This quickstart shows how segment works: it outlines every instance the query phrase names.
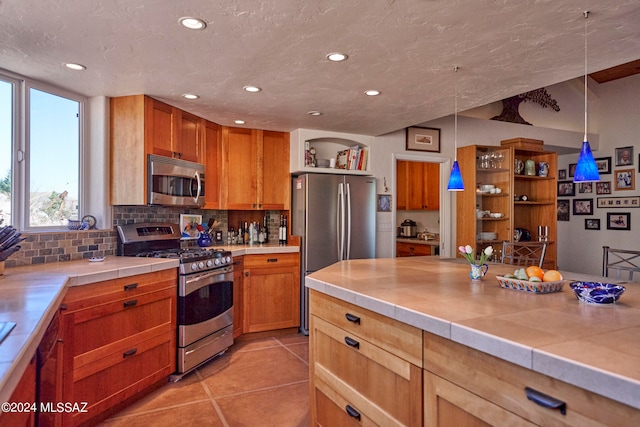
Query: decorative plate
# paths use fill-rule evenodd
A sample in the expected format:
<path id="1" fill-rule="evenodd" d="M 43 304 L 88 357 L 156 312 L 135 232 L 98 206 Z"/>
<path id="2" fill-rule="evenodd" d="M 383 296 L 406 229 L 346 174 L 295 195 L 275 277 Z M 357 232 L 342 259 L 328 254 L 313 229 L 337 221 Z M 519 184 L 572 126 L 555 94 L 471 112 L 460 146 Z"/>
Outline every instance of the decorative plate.
<path id="1" fill-rule="evenodd" d="M 508 289 L 523 291 L 531 293 L 539 293 L 537 294 L 558 292 L 562 291 L 563 286 L 566 281 L 567 280 L 547 282 L 536 282 L 507 278 L 500 276 L 496 276 L 501 287 Z"/>
<path id="2" fill-rule="evenodd" d="M 94 216 L 90 215 L 86 215 L 82 218 L 82 222 L 88 224 L 88 228 L 91 229 L 95 228 L 96 223 L 96 219 Z"/>
<path id="3" fill-rule="evenodd" d="M 101 262 L 105 260 L 105 257 L 91 257 L 87 259 L 90 261 L 88 262 Z"/>

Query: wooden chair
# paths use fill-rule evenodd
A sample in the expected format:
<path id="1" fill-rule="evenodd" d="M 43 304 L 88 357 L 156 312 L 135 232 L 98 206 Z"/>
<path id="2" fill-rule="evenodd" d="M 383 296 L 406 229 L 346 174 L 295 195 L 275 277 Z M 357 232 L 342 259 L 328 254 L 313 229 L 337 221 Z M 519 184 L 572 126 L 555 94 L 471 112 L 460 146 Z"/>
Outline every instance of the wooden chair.
<path id="1" fill-rule="evenodd" d="M 504 241 L 502 251 L 502 263 L 523 266 L 527 266 L 536 265 L 542 268 L 548 242 L 510 242 Z"/>
<path id="2" fill-rule="evenodd" d="M 628 280 L 633 281 L 633 272 L 640 272 L 640 251 L 633 250 L 617 249 L 610 248 L 609 246 L 603 246 L 603 276 L 609 277 L 609 269 L 616 269 L 616 279 L 620 279 L 621 271 L 628 271 Z"/>

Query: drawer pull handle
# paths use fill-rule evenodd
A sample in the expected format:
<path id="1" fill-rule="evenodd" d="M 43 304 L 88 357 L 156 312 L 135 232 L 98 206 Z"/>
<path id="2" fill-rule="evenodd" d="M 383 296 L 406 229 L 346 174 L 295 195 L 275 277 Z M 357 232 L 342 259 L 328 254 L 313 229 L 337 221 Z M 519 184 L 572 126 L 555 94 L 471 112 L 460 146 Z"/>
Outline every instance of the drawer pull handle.
<path id="1" fill-rule="evenodd" d="M 345 343 L 351 347 L 356 348 L 354 349 L 359 349 L 359 342 L 349 337 L 345 337 Z"/>
<path id="2" fill-rule="evenodd" d="M 359 325 L 360 323 L 360 317 L 353 315 L 349 313 L 346 313 L 345 316 L 348 321 L 351 322 L 355 323 Z"/>
<path id="3" fill-rule="evenodd" d="M 358 420 L 359 421 L 361 420 L 361 416 L 359 412 L 354 408 L 351 406 L 347 404 L 345 408 L 346 411 L 349 416 L 354 418 Z"/>
<path id="4" fill-rule="evenodd" d="M 269 263 L 274 263 L 278 262 L 278 258 L 268 258 L 267 261 Z"/>
<path id="5" fill-rule="evenodd" d="M 138 283 L 131 283 L 133 284 L 128 284 L 124 286 L 124 290 L 126 291 L 133 290 L 137 289 L 138 285 Z"/>
<path id="6" fill-rule="evenodd" d="M 124 358 L 135 355 L 137 352 L 137 348 L 133 348 L 129 350 L 128 350 L 123 353 L 123 358 Z"/>
<path id="7" fill-rule="evenodd" d="M 525 387 L 525 391 L 527 398 L 540 406 L 551 409 L 559 409 L 562 415 L 566 415 L 566 404 L 565 402 L 550 396 L 528 387 Z"/>
<path id="8" fill-rule="evenodd" d="M 137 299 L 133 299 L 135 300 L 125 301 L 123 304 L 124 308 L 125 308 L 137 305 L 138 300 Z"/>

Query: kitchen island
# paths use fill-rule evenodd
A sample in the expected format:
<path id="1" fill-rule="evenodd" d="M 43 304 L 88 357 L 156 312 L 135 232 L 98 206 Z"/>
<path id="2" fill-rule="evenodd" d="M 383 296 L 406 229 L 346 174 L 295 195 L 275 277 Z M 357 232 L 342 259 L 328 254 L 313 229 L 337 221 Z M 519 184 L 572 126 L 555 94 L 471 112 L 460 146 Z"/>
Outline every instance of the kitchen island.
<path id="1" fill-rule="evenodd" d="M 351 397 L 364 408 L 383 408 L 393 421 L 393 402 L 369 404 L 373 397 L 362 397 L 357 378 L 346 381 L 328 359 L 323 360 L 321 344 L 333 342 L 323 335 L 339 337 L 343 331 L 360 344 L 372 342 L 374 350 L 401 363 L 407 361 L 409 368 L 397 368 L 395 387 L 405 383 L 407 390 L 416 390 L 413 368 L 423 368 L 424 414 L 397 425 L 435 425 L 434 411 L 440 416 L 449 410 L 439 406 L 444 401 L 450 401 L 477 416 L 495 412 L 500 415 L 483 421 L 493 424 L 507 423 L 515 415 L 517 424 L 594 425 L 638 425 L 640 418 L 640 284 L 626 284 L 627 290 L 616 305 L 602 306 L 584 304 L 577 300 L 567 283 L 562 292 L 540 295 L 500 288 L 494 276 L 513 272 L 511 265 L 493 264 L 482 281 L 470 281 L 468 265 L 460 260 L 445 260 L 434 257 L 357 260 L 341 262 L 309 275 L 305 283 L 312 291 L 311 309 L 317 326 L 311 333 L 310 365 L 312 380 L 319 383 L 322 397 L 314 400 L 326 410 L 328 400 L 345 403 Z M 566 403 L 566 416 L 559 411 L 540 407 L 525 397 L 526 386 L 553 396 Z M 342 320 L 330 314 L 342 309 L 359 323 Z M 563 271 L 565 279 L 585 280 L 584 275 Z M 368 318 L 374 319 L 380 326 L 368 331 L 363 330 Z M 407 342 L 397 340 L 407 328 Z M 612 417 L 623 415 L 625 422 L 620 424 Z M 423 334 L 419 343 L 415 331 Z M 345 352 L 343 360 L 349 360 L 350 354 Z M 392 366 L 388 361 L 379 366 Z M 394 390 L 391 394 L 405 395 Z M 525 381 L 522 388 L 517 381 Z"/>

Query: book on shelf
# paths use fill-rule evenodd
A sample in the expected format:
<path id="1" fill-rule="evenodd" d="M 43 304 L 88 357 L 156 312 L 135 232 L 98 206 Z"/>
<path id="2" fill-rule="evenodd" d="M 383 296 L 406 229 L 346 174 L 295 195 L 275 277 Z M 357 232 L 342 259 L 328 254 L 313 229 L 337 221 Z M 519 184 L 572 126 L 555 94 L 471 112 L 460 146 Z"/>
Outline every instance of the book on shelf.
<path id="1" fill-rule="evenodd" d="M 337 155 L 336 168 L 340 169 L 353 170 L 366 170 L 367 164 L 368 154 L 368 150 L 360 148 L 361 147 L 355 146 L 348 149 L 343 150 L 339 151 Z"/>

